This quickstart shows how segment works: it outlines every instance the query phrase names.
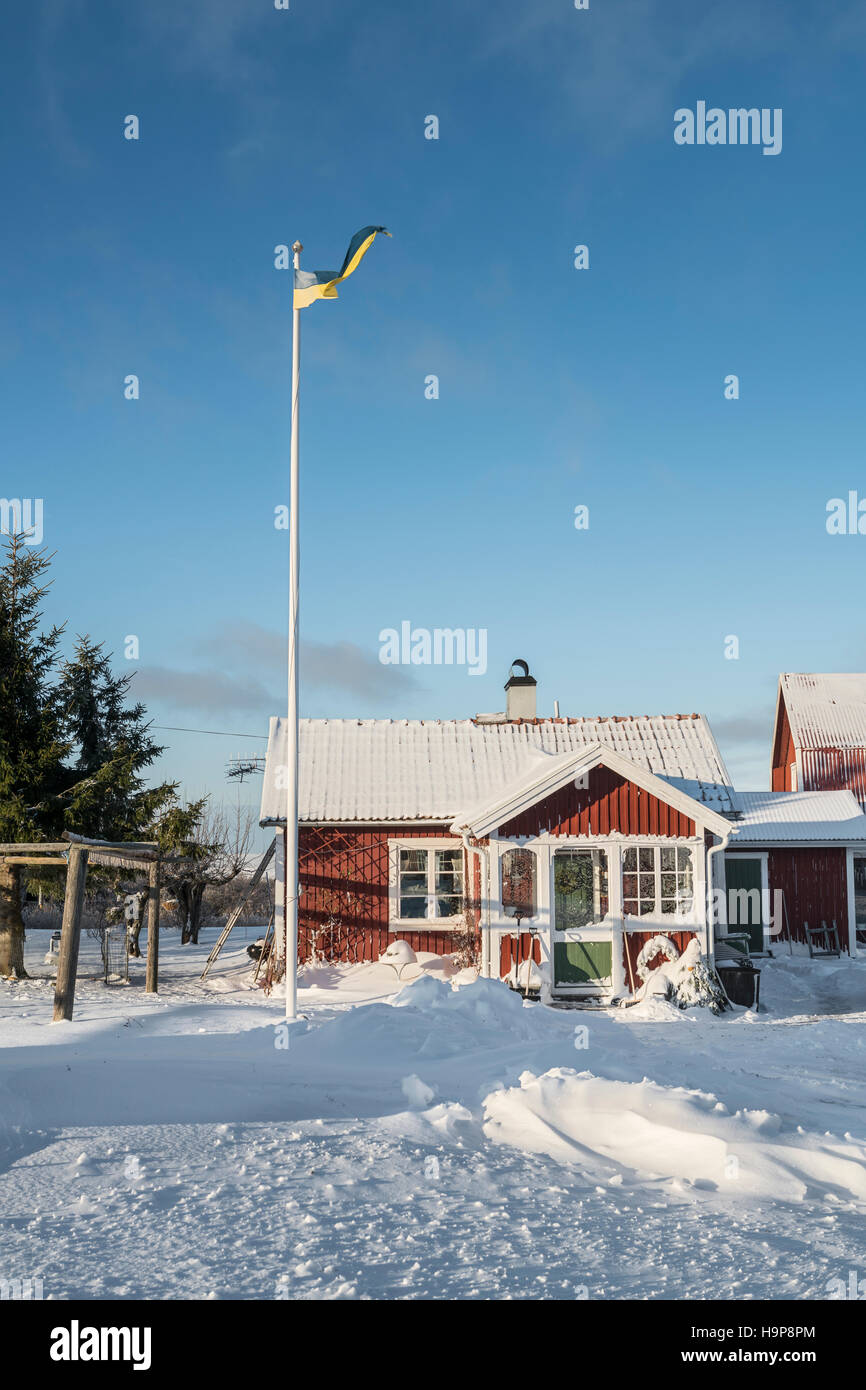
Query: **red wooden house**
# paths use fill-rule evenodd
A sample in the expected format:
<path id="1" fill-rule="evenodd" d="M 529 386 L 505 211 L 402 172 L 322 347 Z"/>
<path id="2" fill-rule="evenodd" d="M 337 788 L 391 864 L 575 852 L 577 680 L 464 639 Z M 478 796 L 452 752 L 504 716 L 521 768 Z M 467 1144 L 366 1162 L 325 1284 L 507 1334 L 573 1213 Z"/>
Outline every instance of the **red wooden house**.
<path id="1" fill-rule="evenodd" d="M 780 675 L 772 748 L 771 785 L 777 791 L 810 791 L 847 790 L 855 796 L 861 808 L 866 810 L 866 673 L 784 673 Z M 849 886 L 849 901 L 852 933 L 859 932 L 862 946 L 866 931 L 866 855 L 851 847 L 846 858 L 845 871 Z"/>
<path id="2" fill-rule="evenodd" d="M 720 933 L 746 923 L 756 950 L 768 949 L 782 924 L 772 921 L 773 888 L 781 883 L 794 935 L 803 905 L 839 919 L 846 945 L 850 892 L 846 869 L 853 844 L 866 851 L 866 817 L 847 791 L 797 796 L 735 792 L 708 724 L 701 715 L 546 718 L 535 714 L 536 682 L 527 672 L 508 679 L 506 712 L 461 720 L 302 720 L 300 738 L 300 851 L 299 956 L 372 961 L 396 938 L 440 955 L 472 940 L 484 976 L 506 977 L 532 954 L 543 998 L 608 998 L 633 991 L 640 983 L 638 959 L 652 937 L 667 935 L 680 950 L 695 936 L 708 956 L 714 950 L 714 917 L 721 919 Z M 261 822 L 278 828 L 278 849 L 284 837 L 285 728 L 277 718 L 271 722 Z"/>

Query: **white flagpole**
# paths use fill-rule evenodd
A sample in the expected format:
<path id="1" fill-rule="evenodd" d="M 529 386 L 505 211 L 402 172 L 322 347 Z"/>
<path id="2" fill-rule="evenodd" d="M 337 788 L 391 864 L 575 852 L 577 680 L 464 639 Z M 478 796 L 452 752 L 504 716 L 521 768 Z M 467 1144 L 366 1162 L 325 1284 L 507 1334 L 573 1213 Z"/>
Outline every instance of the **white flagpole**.
<path id="1" fill-rule="evenodd" d="M 298 663 L 299 523 L 299 387 L 300 365 L 300 310 L 293 307 L 290 482 L 289 593 L 286 839 L 285 873 L 286 877 L 286 904 L 285 937 L 286 941 L 285 1014 L 287 1022 L 297 1019 L 297 963 L 298 941 L 299 854 L 298 833 Z M 298 268 L 302 244 L 297 240 L 293 246 L 293 265 Z"/>

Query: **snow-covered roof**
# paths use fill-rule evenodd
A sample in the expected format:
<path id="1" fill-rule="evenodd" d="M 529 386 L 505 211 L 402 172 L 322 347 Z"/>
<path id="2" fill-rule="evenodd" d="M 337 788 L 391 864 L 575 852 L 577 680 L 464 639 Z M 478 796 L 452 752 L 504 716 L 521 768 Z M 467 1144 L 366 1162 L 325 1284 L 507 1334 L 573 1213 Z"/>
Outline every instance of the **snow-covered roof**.
<path id="1" fill-rule="evenodd" d="M 743 814 L 735 823 L 735 834 L 731 837 L 730 848 L 735 848 L 739 842 L 757 843 L 804 842 L 839 843 L 866 842 L 866 817 L 853 794 L 845 789 L 832 791 L 752 792 L 735 792 L 733 796 L 736 809 Z"/>
<path id="2" fill-rule="evenodd" d="M 865 748 L 866 744 L 866 673 L 781 673 L 780 686 L 785 703 L 795 746 L 801 750 Z"/>
<path id="3" fill-rule="evenodd" d="M 732 810 L 730 779 L 707 721 L 701 715 L 622 717 L 480 722 L 471 719 L 446 721 L 301 719 L 299 814 L 301 821 L 388 822 L 413 820 L 450 823 L 459 812 L 505 791 L 509 783 L 530 772 L 537 752 L 561 755 L 580 752 L 600 742 L 716 812 Z M 261 810 L 261 824 L 283 823 L 285 816 L 286 721 L 271 719 Z"/>

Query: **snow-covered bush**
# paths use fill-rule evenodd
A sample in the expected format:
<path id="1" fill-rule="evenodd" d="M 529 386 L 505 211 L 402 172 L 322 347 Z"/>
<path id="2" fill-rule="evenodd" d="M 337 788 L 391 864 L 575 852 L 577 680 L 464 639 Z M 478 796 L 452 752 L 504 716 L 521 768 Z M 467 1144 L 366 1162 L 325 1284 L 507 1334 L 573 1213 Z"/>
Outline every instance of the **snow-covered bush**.
<path id="1" fill-rule="evenodd" d="M 650 963 L 660 954 L 664 956 L 667 961 L 674 962 L 679 959 L 680 953 L 675 943 L 668 936 L 659 934 L 647 941 L 641 949 L 636 962 L 636 971 L 641 981 L 645 981 L 650 973 Z"/>
<path id="2" fill-rule="evenodd" d="M 725 1011 L 730 1005 L 715 970 L 711 969 L 703 957 L 697 939 L 693 939 L 677 963 L 681 969 L 673 976 L 674 1001 L 681 1010 L 697 1006 L 709 1007 L 712 1013 L 717 1015 Z"/>
<path id="3" fill-rule="evenodd" d="M 653 995 L 669 999 L 679 1008 L 708 1007 L 717 1015 L 729 1008 L 729 1002 L 715 972 L 704 959 L 697 938 L 693 938 L 680 956 L 673 941 L 664 936 L 656 936 L 646 943 L 638 958 L 637 968 L 643 982 L 636 996 L 638 1002 Z M 661 953 L 668 957 L 663 964 L 651 970 L 647 963 Z"/>

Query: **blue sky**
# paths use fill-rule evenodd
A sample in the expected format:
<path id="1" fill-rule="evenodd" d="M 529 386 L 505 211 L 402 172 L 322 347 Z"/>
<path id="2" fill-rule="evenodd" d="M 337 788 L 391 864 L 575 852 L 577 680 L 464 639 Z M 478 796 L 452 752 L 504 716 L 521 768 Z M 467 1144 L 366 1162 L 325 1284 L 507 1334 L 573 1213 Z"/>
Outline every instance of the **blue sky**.
<path id="1" fill-rule="evenodd" d="M 292 0 L 288 13 L 263 0 L 194 0 L 136 6 L 40 0 L 3 16 L 4 310 L 1 334 L 3 496 L 44 498 L 46 543 L 56 554 L 49 615 L 108 644 L 159 724 L 262 734 L 283 699 L 288 534 L 272 523 L 288 492 L 290 274 L 274 269 L 274 246 L 301 238 L 307 269 L 339 265 L 352 232 L 371 222 L 389 226 L 338 298 L 303 311 L 302 470 L 302 713 L 334 716 L 461 717 L 500 707 L 511 659 L 525 656 L 539 679 L 539 710 L 577 714 L 705 711 L 739 786 L 765 787 L 778 671 L 863 669 L 863 537 L 826 534 L 826 501 L 866 487 L 863 462 L 862 85 L 866 16 L 856 0 L 743 0 L 712 7 L 689 0 L 592 0 L 587 12 L 564 0 L 389 0 Z M 488 629 L 488 672 L 381 666 L 378 633 L 407 619 L 415 626 Z M 697 104 L 783 109 L 783 148 L 676 146 L 673 112 Z M 222 800 L 224 759 L 256 741 L 171 732 L 157 773 Z M 126 374 L 140 376 L 140 400 L 123 399 Z M 740 376 L 740 400 L 723 399 L 726 374 Z M 590 269 L 574 270 L 574 245 L 589 245 Z M 122 659 L 127 634 L 140 638 L 139 662 Z M 127 114 L 140 117 L 140 140 L 122 138 Z M 575 505 L 590 506 L 589 530 L 574 529 Z M 439 141 L 423 138 L 428 114 L 440 118 Z M 424 399 L 427 375 L 440 377 L 439 400 Z M 727 635 L 740 638 L 739 660 L 724 658 Z"/>

